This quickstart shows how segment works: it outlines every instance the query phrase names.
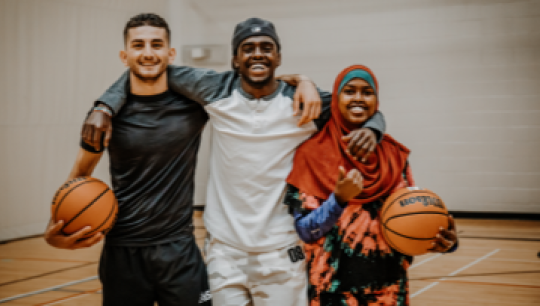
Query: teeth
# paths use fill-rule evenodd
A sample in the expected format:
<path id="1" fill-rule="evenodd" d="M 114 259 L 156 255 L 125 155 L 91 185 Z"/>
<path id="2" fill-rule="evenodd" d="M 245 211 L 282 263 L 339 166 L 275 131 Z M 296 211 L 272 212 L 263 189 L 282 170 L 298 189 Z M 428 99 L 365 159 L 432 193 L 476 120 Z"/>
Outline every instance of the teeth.
<path id="1" fill-rule="evenodd" d="M 356 111 L 362 111 L 365 109 L 363 108 L 358 106 L 354 106 L 350 108 L 351 110 Z"/>

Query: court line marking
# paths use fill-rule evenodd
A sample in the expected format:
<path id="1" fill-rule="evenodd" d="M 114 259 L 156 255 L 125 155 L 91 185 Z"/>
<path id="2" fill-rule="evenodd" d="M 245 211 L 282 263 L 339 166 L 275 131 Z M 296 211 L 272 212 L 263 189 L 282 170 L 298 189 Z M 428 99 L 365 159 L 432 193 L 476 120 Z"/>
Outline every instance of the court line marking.
<path id="1" fill-rule="evenodd" d="M 34 295 L 50 291 L 59 289 L 73 285 L 93 280 L 99 278 L 96 276 L 87 278 L 76 281 L 69 282 L 64 284 L 36 291 L 18 295 L 7 298 L 0 300 L 0 303 L 2 303 L 25 297 Z M 417 267 L 438 257 L 443 254 L 440 253 L 423 260 L 422 261 L 412 265 L 409 269 Z M 81 293 L 73 297 L 74 298 L 84 295 L 91 294 L 89 293 Z M 53 305 L 51 304 L 39 304 L 42 305 Z"/>
<path id="2" fill-rule="evenodd" d="M 411 298 L 413 298 L 418 295 L 430 289 L 440 283 L 441 282 L 434 282 L 418 291 L 411 295 Z"/>
<path id="3" fill-rule="evenodd" d="M 425 259 L 420 262 L 417 263 L 412 265 L 413 266 L 409 267 L 409 270 L 417 267 L 423 264 L 432 260 L 441 256 L 442 256 L 442 253 L 439 253 L 435 255 Z"/>
<path id="4" fill-rule="evenodd" d="M 455 276 L 433 276 L 427 277 L 413 278 L 409 278 L 409 281 L 422 281 L 437 280 L 437 279 L 446 277 L 447 279 L 451 277 L 469 277 L 486 276 L 507 275 L 528 274 L 539 274 L 540 270 L 528 270 L 524 271 L 516 271 L 494 272 L 488 273 L 466 274 L 462 274 Z"/>
<path id="5" fill-rule="evenodd" d="M 98 293 L 102 290 L 101 286 L 100 288 L 86 291 L 69 296 L 53 300 L 48 302 L 36 304 L 35 306 L 43 306 L 54 305 L 60 303 L 66 302 L 72 300 L 85 296 L 95 293 Z"/>
<path id="6" fill-rule="evenodd" d="M 482 236 L 472 236 L 462 235 L 464 236 L 459 236 L 460 239 L 476 239 L 495 240 L 508 240 L 512 241 L 529 242 L 536 242 L 540 241 L 540 238 L 517 237 L 502 237 Z"/>
<path id="7" fill-rule="evenodd" d="M 75 266 L 64 268 L 47 272 L 41 274 L 35 275 L 20 279 L 18 279 L 2 283 L 0 283 L 0 287 L 31 280 L 42 277 L 47 276 L 58 273 L 72 270 L 93 265 L 98 263 L 96 262 L 92 263 L 88 263 L 82 264 Z"/>
<path id="8" fill-rule="evenodd" d="M 79 280 L 70 282 L 55 286 L 35 291 L 17 295 L 11 297 L 5 298 L 0 300 L 0 304 L 3 303 L 14 300 L 46 292 L 73 285 L 89 281 L 94 280 L 98 278 L 97 274 L 96 276 L 94 276 Z"/>
<path id="9" fill-rule="evenodd" d="M 500 261 L 516 262 L 523 263 L 534 263 L 539 264 L 540 262 L 540 260 L 528 260 L 512 259 L 497 259 Z"/>
<path id="10" fill-rule="evenodd" d="M 481 257 L 459 269 L 447 275 L 450 276 L 454 276 L 459 273 L 468 268 L 482 261 L 500 251 L 500 249 L 497 249 Z M 435 282 L 430 284 L 411 295 L 411 299 L 430 289 L 440 283 L 439 281 L 443 281 L 447 279 L 444 277 L 440 278 L 438 282 Z"/>
<path id="11" fill-rule="evenodd" d="M 495 286 L 516 287 L 525 288 L 536 289 L 540 289 L 540 286 L 529 285 L 515 284 L 500 283 L 490 282 L 477 282 L 469 281 L 449 280 L 443 280 L 439 282 L 448 283 L 471 284 L 476 285 L 488 285 Z"/>
<path id="12" fill-rule="evenodd" d="M 0 260 L 27 261 L 48 261 L 53 262 L 72 263 L 97 263 L 97 261 L 87 261 L 71 260 L 55 259 L 35 258 L 28 258 L 8 257 L 0 257 Z"/>

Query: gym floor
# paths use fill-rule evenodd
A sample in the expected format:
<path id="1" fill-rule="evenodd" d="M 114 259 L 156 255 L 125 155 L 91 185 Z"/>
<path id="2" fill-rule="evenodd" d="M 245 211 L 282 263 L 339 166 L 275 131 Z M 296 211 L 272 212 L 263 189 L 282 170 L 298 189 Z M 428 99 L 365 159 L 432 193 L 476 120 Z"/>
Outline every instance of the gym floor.
<path id="1" fill-rule="evenodd" d="M 457 227 L 460 237 L 460 248 L 456 253 L 447 255 L 431 254 L 416 257 L 409 271 L 411 305 L 436 305 L 440 306 L 453 305 L 540 305 L 540 261 L 538 257 L 540 249 L 540 221 L 494 220 L 456 219 Z M 101 301 L 100 284 L 96 276 L 101 244 L 88 249 L 73 251 L 59 250 L 48 246 L 40 236 L 26 239 L 0 244 L 0 305 L 40 305 L 99 306 Z M 201 212 L 196 212 L 194 218 L 198 245 L 202 246 L 205 234 Z"/>

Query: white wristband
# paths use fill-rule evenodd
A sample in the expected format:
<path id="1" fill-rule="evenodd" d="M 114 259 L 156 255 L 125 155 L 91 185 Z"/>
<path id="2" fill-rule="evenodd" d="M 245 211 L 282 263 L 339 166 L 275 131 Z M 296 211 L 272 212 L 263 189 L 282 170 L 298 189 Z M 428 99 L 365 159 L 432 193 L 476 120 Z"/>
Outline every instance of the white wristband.
<path id="1" fill-rule="evenodd" d="M 102 112 L 110 116 L 111 118 L 112 116 L 112 112 L 109 108 L 105 107 L 98 106 L 93 108 L 93 111 L 97 111 Z"/>

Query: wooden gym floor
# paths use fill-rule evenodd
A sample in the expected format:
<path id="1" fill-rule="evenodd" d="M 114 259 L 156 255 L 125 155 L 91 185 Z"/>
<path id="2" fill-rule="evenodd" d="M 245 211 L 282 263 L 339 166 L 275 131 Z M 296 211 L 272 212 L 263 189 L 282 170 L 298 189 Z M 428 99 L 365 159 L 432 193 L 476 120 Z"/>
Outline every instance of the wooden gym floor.
<path id="1" fill-rule="evenodd" d="M 536 256 L 540 250 L 540 221 L 477 220 L 469 219 L 457 219 L 456 223 L 460 237 L 460 248 L 456 253 L 447 255 L 431 254 L 416 257 L 409 273 L 411 305 L 435 305 L 439 306 L 454 305 L 540 305 L 540 259 Z M 83 306 L 101 305 L 100 283 L 96 277 L 101 244 L 88 249 L 73 251 L 59 250 L 48 246 L 41 237 L 37 237 L 0 244 L 0 305 L 56 305 Z M 200 212 L 196 212 L 195 219 L 197 242 L 202 245 L 205 234 Z"/>

